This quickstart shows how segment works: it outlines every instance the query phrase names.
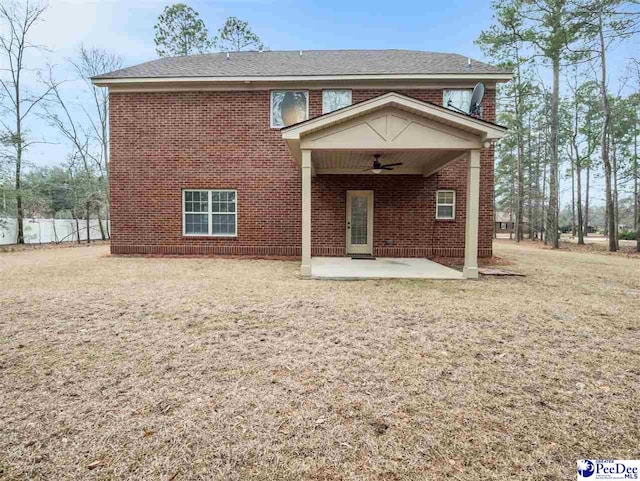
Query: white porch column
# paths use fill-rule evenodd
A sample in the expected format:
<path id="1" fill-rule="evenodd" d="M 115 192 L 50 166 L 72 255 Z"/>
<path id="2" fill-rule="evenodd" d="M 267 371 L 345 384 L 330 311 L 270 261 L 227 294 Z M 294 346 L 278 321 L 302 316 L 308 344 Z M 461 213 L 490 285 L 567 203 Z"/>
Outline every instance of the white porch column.
<path id="1" fill-rule="evenodd" d="M 312 173 L 311 150 L 302 150 L 302 215 L 302 252 L 301 275 L 305 277 L 311 276 L 311 179 Z"/>
<path id="2" fill-rule="evenodd" d="M 468 172 L 466 202 L 465 252 L 465 256 L 463 272 L 465 278 L 472 279 L 477 279 L 479 275 L 477 262 L 478 242 L 479 197 L 480 179 L 480 150 L 469 150 Z"/>

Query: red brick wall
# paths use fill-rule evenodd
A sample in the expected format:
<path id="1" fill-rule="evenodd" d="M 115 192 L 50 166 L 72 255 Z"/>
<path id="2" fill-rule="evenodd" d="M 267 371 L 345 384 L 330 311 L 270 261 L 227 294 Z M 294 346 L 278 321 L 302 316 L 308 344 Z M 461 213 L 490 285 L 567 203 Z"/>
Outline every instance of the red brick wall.
<path id="1" fill-rule="evenodd" d="M 111 161 L 110 165 L 112 238 L 111 249 L 114 254 L 132 253 L 193 254 L 301 255 L 301 174 L 278 130 L 270 128 L 269 91 L 112 93 L 110 97 Z M 463 255 L 466 166 L 463 162 L 449 166 L 428 179 L 418 176 L 316 176 L 313 180 L 312 250 L 314 255 L 326 253 L 340 255 L 344 253 L 345 238 L 344 229 L 346 189 L 375 190 L 374 241 L 377 255 L 408 256 Z M 238 191 L 238 234 L 236 238 L 185 237 L 182 233 L 182 188 L 230 188 Z M 492 222 L 493 150 L 482 150 L 482 169 L 479 252 L 481 256 L 491 255 Z M 439 188 L 454 188 L 456 192 L 456 221 L 435 221 L 435 191 Z M 421 100 L 442 103 L 442 90 L 408 90 L 399 92 Z M 321 90 L 310 91 L 310 117 L 321 115 Z M 358 102 L 380 95 L 385 91 L 353 89 L 353 101 Z M 494 119 L 494 91 L 488 89 L 484 107 L 486 120 Z M 384 240 L 392 240 L 393 246 L 384 246 Z"/>

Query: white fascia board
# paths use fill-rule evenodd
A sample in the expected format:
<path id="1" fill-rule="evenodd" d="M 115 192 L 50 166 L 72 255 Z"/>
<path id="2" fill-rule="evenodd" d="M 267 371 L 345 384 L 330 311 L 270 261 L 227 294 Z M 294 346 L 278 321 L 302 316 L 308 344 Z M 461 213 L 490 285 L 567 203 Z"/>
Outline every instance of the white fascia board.
<path id="1" fill-rule="evenodd" d="M 227 77 L 148 77 L 126 78 L 92 78 L 92 83 L 97 86 L 105 86 L 127 84 L 180 83 L 203 82 L 238 82 L 242 83 L 261 82 L 301 82 L 355 80 L 474 80 L 482 80 L 502 82 L 510 81 L 514 76 L 510 73 L 490 73 L 470 72 L 468 73 L 444 74 L 387 74 L 365 75 L 329 75 L 307 76 L 249 76 Z"/>

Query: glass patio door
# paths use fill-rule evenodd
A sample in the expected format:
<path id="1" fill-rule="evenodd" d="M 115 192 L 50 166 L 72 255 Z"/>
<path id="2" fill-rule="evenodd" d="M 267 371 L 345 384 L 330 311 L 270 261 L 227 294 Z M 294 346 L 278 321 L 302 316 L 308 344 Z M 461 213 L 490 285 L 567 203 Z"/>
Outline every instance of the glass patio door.
<path id="1" fill-rule="evenodd" d="M 347 255 L 356 254 L 372 254 L 373 236 L 373 191 L 347 191 L 346 218 L 346 245 Z"/>

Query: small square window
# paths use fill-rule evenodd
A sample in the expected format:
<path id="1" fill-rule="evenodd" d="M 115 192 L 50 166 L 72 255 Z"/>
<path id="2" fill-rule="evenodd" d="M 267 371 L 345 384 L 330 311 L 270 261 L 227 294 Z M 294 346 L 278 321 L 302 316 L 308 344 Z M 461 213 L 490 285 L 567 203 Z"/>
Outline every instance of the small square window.
<path id="1" fill-rule="evenodd" d="M 323 114 L 329 113 L 334 111 L 352 105 L 352 90 L 323 90 L 322 94 L 323 110 Z"/>
<path id="2" fill-rule="evenodd" d="M 451 190 L 442 190 L 436 192 L 436 219 L 455 219 L 455 191 Z"/>
<path id="3" fill-rule="evenodd" d="M 271 128 L 282 128 L 308 119 L 308 91 L 293 91 L 283 90 L 281 91 L 271 91 Z"/>
<path id="4" fill-rule="evenodd" d="M 472 92 L 472 90 L 468 89 L 445 89 L 443 96 L 443 106 L 455 110 L 461 110 L 468 113 L 470 108 L 470 104 Z"/>

